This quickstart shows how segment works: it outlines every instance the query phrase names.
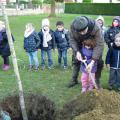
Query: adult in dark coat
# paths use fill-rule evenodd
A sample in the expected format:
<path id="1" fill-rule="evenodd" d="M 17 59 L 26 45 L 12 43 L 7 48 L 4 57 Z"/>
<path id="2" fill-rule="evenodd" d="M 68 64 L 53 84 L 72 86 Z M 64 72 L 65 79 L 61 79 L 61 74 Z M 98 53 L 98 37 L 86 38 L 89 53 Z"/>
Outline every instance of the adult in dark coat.
<path id="1" fill-rule="evenodd" d="M 103 67 L 103 63 L 102 56 L 104 45 L 103 35 L 101 29 L 97 23 L 93 20 L 85 16 L 80 16 L 76 18 L 75 18 L 72 23 L 71 25 L 70 32 L 70 39 L 69 37 L 70 43 L 71 48 L 72 46 L 73 52 L 73 57 L 72 61 L 73 63 L 73 67 L 72 78 L 69 84 L 68 83 L 68 87 L 72 87 L 77 84 L 78 84 L 78 80 L 77 79 L 79 74 L 80 66 L 80 60 L 85 58 L 84 57 L 82 54 L 81 50 L 82 46 L 82 42 L 85 40 L 90 39 L 94 39 L 96 42 L 96 46 L 93 50 L 93 54 L 91 63 L 89 63 L 87 69 L 90 71 L 92 69 L 92 65 L 93 67 L 95 61 L 97 60 L 98 63 L 97 68 L 98 68 L 96 74 L 96 82 L 99 88 L 100 86 L 100 82 L 101 72 Z"/>

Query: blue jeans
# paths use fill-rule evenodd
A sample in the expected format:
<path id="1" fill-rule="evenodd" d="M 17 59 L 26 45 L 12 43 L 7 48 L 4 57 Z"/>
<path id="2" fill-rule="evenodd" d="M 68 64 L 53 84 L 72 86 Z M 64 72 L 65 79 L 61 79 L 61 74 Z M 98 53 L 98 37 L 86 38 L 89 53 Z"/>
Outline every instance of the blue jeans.
<path id="1" fill-rule="evenodd" d="M 120 87 L 120 69 L 116 69 L 110 68 L 109 81 L 109 86 L 114 86 L 114 85 L 118 87 Z"/>
<path id="2" fill-rule="evenodd" d="M 46 54 L 47 52 L 48 60 L 48 65 L 50 68 L 53 64 L 52 51 L 53 50 L 41 50 L 41 57 L 42 61 L 41 59 L 42 63 L 42 66 L 46 65 L 45 64 L 46 58 Z"/>
<path id="3" fill-rule="evenodd" d="M 37 51 L 33 52 L 29 52 L 28 54 L 30 67 L 31 66 L 33 65 L 33 60 L 35 62 L 35 66 L 38 67 L 39 67 L 39 63 L 37 55 Z"/>
<path id="4" fill-rule="evenodd" d="M 58 49 L 58 63 L 61 64 L 62 58 L 63 57 L 64 62 L 64 66 L 67 66 L 67 49 L 63 49 L 65 50 Z"/>

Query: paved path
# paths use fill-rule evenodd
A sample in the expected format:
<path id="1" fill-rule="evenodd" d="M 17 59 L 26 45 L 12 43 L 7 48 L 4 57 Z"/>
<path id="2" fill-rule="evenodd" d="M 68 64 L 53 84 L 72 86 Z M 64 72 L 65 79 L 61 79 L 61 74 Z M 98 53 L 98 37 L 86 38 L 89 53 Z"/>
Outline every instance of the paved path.
<path id="1" fill-rule="evenodd" d="M 12 16 L 21 15 L 32 15 L 33 14 L 34 15 L 46 13 L 50 13 L 50 7 L 44 7 L 43 9 L 37 8 L 39 9 L 25 9 L 21 10 L 19 8 L 18 10 L 14 9 L 6 9 L 7 13 L 8 16 Z M 58 13 L 64 13 L 64 8 L 61 8 L 57 9 L 56 7 L 56 13 L 60 14 Z M 0 16 L 2 16 L 2 12 L 0 8 Z"/>
<path id="2" fill-rule="evenodd" d="M 37 14 L 41 14 L 46 12 L 41 9 L 34 9 L 36 10 L 30 9 L 19 10 L 13 9 L 6 9 L 7 13 L 8 16 L 19 15 L 26 15 Z M 2 16 L 2 12 L 0 8 L 0 16 Z"/>

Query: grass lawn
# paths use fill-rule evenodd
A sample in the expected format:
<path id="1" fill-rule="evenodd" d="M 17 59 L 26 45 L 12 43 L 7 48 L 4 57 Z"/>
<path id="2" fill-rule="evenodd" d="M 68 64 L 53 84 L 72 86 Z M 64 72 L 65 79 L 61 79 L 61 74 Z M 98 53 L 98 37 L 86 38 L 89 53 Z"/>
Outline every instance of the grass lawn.
<path id="1" fill-rule="evenodd" d="M 71 77 L 72 68 L 71 63 L 71 50 L 69 50 L 68 55 L 68 59 L 69 69 L 65 71 L 62 70 L 57 67 L 57 51 L 53 51 L 53 54 L 55 69 L 51 70 L 48 70 L 47 68 L 43 71 L 41 70 L 32 72 L 28 71 L 28 57 L 23 48 L 23 37 L 25 26 L 26 23 L 31 22 L 33 23 L 37 31 L 39 31 L 41 27 L 41 20 L 49 15 L 32 15 L 30 16 L 15 16 L 9 17 L 11 30 L 15 38 L 15 43 L 14 43 L 17 56 L 17 59 L 21 59 L 18 62 L 18 63 L 20 67 L 20 71 L 21 79 L 23 84 L 23 88 L 25 93 L 31 93 L 29 92 L 41 94 L 39 93 L 41 93 L 49 98 L 55 102 L 58 107 L 62 107 L 67 101 L 69 101 L 75 97 L 80 93 L 81 89 L 80 84 L 73 88 L 67 88 L 66 85 L 68 84 Z M 11 63 L 11 69 L 8 71 L 2 71 L 1 67 L 3 62 L 1 58 L 0 59 L 0 99 L 1 99 L 11 94 L 14 94 L 18 92 L 17 87 L 16 79 L 13 71 L 12 62 Z M 55 30 L 55 25 L 57 20 L 63 20 L 65 24 L 65 27 L 69 29 L 70 24 L 74 18 L 79 15 L 69 14 L 63 14 L 65 15 L 60 15 L 59 14 L 57 18 L 50 18 L 51 26 L 52 29 Z M 107 69 L 103 69 L 102 75 L 101 79 L 103 87 L 105 88 L 107 87 L 108 71 Z M 114 17 L 110 16 L 104 16 L 106 25 L 111 25 L 112 18 Z M 41 57 L 41 53 L 39 50 L 38 54 L 40 62 L 41 62 L 40 55 Z M 98 16 L 89 16 L 95 19 Z M 105 53 L 104 51 L 104 57 L 105 55 L 106 51 Z"/>

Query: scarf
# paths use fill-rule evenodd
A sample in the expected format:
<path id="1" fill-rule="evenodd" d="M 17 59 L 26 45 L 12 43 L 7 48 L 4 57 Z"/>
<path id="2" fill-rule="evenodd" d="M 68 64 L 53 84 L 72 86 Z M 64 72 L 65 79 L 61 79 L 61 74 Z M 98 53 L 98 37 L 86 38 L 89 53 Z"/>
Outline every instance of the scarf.
<path id="1" fill-rule="evenodd" d="M 35 30 L 33 28 L 32 30 L 28 32 L 29 31 L 25 30 L 24 35 L 25 39 L 26 38 L 32 34 Z"/>
<path id="2" fill-rule="evenodd" d="M 43 29 L 42 28 L 43 36 L 43 47 L 48 47 L 48 43 L 52 38 L 49 32 L 49 31 L 50 30 L 46 31 Z"/>

